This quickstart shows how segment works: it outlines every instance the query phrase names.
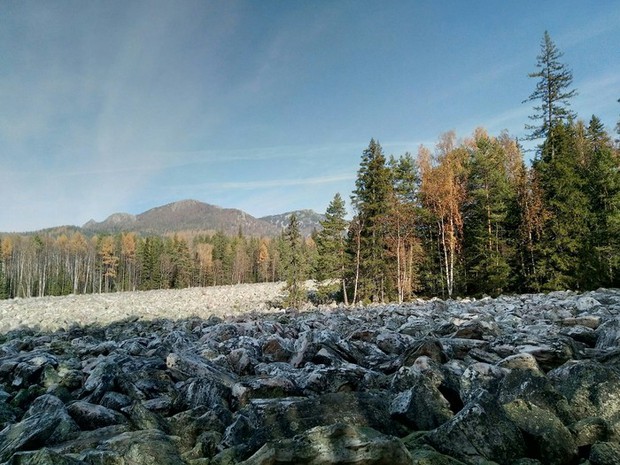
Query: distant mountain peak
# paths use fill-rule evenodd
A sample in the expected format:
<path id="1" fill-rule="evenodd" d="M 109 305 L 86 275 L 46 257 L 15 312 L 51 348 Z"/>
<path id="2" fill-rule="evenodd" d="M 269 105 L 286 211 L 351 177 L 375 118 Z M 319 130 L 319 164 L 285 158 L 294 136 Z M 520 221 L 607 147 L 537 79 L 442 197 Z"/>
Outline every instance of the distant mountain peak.
<path id="1" fill-rule="evenodd" d="M 241 230 L 244 235 L 256 237 L 263 236 L 277 236 L 288 224 L 291 214 L 295 213 L 300 223 L 300 230 L 303 235 L 309 235 L 315 230 L 320 229 L 320 223 L 325 217 L 309 209 L 298 210 L 276 215 L 272 215 L 261 218 L 256 218 L 246 212 L 237 209 L 220 207 L 192 199 L 185 199 L 179 201 L 155 207 L 137 215 L 119 212 L 111 214 L 101 222 L 91 219 L 81 227 L 81 231 L 87 234 L 114 234 L 122 232 L 133 232 L 145 235 L 153 234 L 157 235 L 183 232 L 212 233 L 218 231 L 231 235 L 235 235 Z"/>
<path id="2" fill-rule="evenodd" d="M 191 199 L 185 199 L 149 209 L 137 215 L 132 215 L 124 213 L 116 213 L 111 215 L 102 222 L 89 221 L 82 227 L 89 232 L 100 233 L 136 232 L 143 234 L 164 234 L 185 231 L 210 232 L 221 231 L 227 234 L 237 234 L 240 228 L 244 234 L 251 236 L 272 236 L 278 234 L 278 229 L 269 223 L 258 219 L 240 210 L 220 207 Z"/>

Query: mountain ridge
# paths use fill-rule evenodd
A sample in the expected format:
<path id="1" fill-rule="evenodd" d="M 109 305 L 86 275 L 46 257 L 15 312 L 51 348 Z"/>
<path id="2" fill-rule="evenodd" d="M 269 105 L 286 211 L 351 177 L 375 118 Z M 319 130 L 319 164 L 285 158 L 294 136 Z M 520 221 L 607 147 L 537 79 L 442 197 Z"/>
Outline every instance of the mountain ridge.
<path id="1" fill-rule="evenodd" d="M 300 222 L 300 229 L 303 235 L 310 235 L 313 230 L 321 228 L 319 222 L 324 217 L 312 210 L 300 210 L 257 218 L 242 210 L 222 207 L 191 199 L 187 199 L 151 208 L 136 215 L 119 212 L 109 215 L 105 220 L 98 222 L 92 219 L 82 225 L 81 229 L 89 233 L 107 233 L 134 232 L 144 234 L 164 234 L 182 231 L 221 231 L 228 235 L 237 234 L 240 229 L 243 234 L 251 236 L 274 236 L 279 234 L 286 225 L 291 214 L 296 213 Z"/>

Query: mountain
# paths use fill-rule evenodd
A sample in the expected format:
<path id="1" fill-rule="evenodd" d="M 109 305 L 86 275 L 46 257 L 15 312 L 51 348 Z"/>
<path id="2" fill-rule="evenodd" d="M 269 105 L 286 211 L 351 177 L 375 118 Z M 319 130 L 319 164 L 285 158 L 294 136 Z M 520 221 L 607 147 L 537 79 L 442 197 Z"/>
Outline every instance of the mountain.
<path id="1" fill-rule="evenodd" d="M 143 234 L 164 234 L 185 231 L 222 231 L 228 235 L 237 234 L 240 228 L 243 234 L 250 236 L 276 236 L 287 226 L 291 214 L 295 212 L 300 222 L 300 229 L 303 235 L 310 235 L 313 230 L 321 228 L 319 222 L 325 217 L 311 210 L 301 210 L 260 218 L 256 218 L 238 209 L 223 208 L 194 200 L 183 200 L 151 209 L 137 215 L 125 213 L 114 213 L 101 222 L 91 220 L 82 226 L 83 231 L 90 234 L 101 233 L 135 232 Z"/>
<path id="2" fill-rule="evenodd" d="M 194 200 L 183 200 L 151 209 L 137 215 L 133 215 L 125 213 L 114 213 L 102 222 L 90 221 L 83 225 L 82 229 L 89 233 L 94 233 L 130 231 L 145 234 L 163 234 L 184 231 L 222 231 L 227 234 L 236 234 L 240 228 L 245 235 L 254 236 L 272 236 L 279 233 L 279 229 L 274 225 L 256 218 L 240 210 L 235 209 L 223 208 Z"/>
<path id="3" fill-rule="evenodd" d="M 300 224 L 300 231 L 304 236 L 308 236 L 315 230 L 320 230 L 321 228 L 320 222 L 324 220 L 325 216 L 309 209 L 304 209 L 276 215 L 272 215 L 259 218 L 260 220 L 271 224 L 275 226 L 280 230 L 286 228 L 289 223 L 290 216 L 294 213 L 297 217 Z"/>

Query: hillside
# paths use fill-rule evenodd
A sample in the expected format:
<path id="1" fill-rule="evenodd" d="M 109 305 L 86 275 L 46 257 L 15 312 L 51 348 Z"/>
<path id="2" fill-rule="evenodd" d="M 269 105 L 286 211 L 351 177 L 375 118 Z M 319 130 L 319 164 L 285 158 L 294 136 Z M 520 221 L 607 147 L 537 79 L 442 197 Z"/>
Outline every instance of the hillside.
<path id="1" fill-rule="evenodd" d="M 260 220 L 275 226 L 280 230 L 284 229 L 288 224 L 290 216 L 294 213 L 296 215 L 300 225 L 300 230 L 303 235 L 308 236 L 315 230 L 320 230 L 320 222 L 325 219 L 324 215 L 315 212 L 315 211 L 308 209 L 299 210 L 276 215 L 272 215 L 259 218 Z"/>
<path id="2" fill-rule="evenodd" d="M 287 213 L 258 219 L 241 210 L 228 208 L 223 208 L 194 200 L 185 200 L 154 208 L 137 215 L 133 215 L 125 213 L 114 213 L 102 222 L 90 221 L 83 225 L 82 229 L 88 233 L 114 232 L 129 231 L 147 234 L 163 234 L 180 231 L 222 231 L 227 234 L 236 234 L 240 228 L 245 235 L 252 236 L 270 236 L 277 235 L 281 230 L 283 222 L 278 218 L 288 218 L 291 213 Z M 303 210 L 302 233 L 309 234 L 314 228 L 318 227 L 318 220 L 312 221 L 321 216 L 310 210 Z"/>

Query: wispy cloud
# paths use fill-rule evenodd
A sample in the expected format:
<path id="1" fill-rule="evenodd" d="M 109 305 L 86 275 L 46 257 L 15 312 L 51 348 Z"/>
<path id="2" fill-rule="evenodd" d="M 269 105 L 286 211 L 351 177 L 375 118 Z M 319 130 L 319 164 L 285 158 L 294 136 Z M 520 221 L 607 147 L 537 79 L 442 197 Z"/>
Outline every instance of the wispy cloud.
<path id="1" fill-rule="evenodd" d="M 336 183 L 355 179 L 355 173 L 334 175 L 297 179 L 284 179 L 262 180 L 231 182 L 221 182 L 205 183 L 201 185 L 208 188 L 228 190 L 229 189 L 237 190 L 242 189 L 248 190 L 277 188 L 281 187 L 304 186 L 315 186 Z"/>

